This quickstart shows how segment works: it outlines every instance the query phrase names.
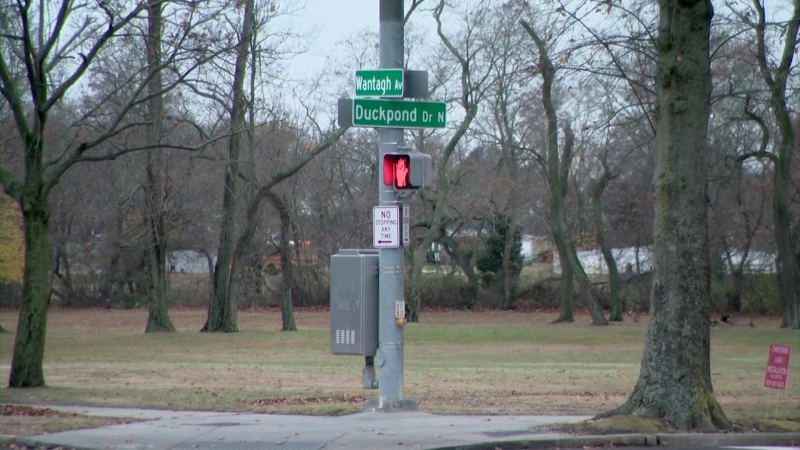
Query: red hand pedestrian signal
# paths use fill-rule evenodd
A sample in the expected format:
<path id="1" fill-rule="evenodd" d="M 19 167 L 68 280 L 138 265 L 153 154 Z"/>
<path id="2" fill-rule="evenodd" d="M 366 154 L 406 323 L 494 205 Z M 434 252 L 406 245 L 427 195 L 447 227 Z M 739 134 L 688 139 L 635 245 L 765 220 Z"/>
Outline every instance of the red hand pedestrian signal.
<path id="1" fill-rule="evenodd" d="M 391 186 L 396 190 L 417 190 L 430 185 L 431 173 L 431 159 L 429 155 L 416 152 L 410 153 L 388 153 L 384 155 L 383 162 L 383 181 L 385 185 Z"/>
<path id="2" fill-rule="evenodd" d="M 404 190 L 405 189 L 413 189 L 414 187 L 410 185 L 410 157 L 406 154 L 386 154 L 384 157 L 384 167 L 383 172 L 385 185 L 393 186 L 396 189 Z"/>
<path id="3" fill-rule="evenodd" d="M 394 184 L 395 188 L 401 189 L 409 187 L 409 170 L 408 165 L 410 157 L 404 156 L 400 156 L 395 159 L 394 167 L 395 171 Z"/>

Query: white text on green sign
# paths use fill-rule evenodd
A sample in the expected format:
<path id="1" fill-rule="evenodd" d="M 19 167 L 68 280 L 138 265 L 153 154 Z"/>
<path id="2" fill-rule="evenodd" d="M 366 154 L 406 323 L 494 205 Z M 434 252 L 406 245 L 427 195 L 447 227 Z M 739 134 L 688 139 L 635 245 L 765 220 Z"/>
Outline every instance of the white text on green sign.
<path id="1" fill-rule="evenodd" d="M 356 90 L 355 95 L 358 97 L 397 97 L 402 98 L 404 91 L 404 71 L 401 69 L 383 69 L 381 70 L 362 70 L 356 71 Z"/>
<path id="2" fill-rule="evenodd" d="M 391 100 L 365 99 L 353 99 L 353 126 L 362 127 L 423 128 L 446 128 L 446 104 L 442 102 L 434 102 Z"/>

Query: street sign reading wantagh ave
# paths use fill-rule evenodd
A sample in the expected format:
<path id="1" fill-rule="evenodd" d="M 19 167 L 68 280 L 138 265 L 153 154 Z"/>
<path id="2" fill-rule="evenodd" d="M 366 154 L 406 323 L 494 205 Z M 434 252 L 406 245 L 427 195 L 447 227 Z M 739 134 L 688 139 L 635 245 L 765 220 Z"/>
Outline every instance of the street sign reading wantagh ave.
<path id="1" fill-rule="evenodd" d="M 372 70 L 360 70 L 356 71 L 355 84 L 355 95 L 358 97 L 393 97 L 402 98 L 404 95 L 404 69 L 374 69 Z"/>

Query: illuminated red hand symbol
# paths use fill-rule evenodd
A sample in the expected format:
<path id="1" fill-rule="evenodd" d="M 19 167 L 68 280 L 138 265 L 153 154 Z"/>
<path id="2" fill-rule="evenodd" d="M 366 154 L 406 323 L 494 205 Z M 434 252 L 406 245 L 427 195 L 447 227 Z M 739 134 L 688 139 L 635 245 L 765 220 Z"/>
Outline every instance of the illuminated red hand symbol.
<path id="1" fill-rule="evenodd" d="M 406 165 L 405 159 L 401 158 L 397 160 L 395 167 L 395 174 L 396 186 L 401 188 L 407 186 L 407 175 L 409 171 Z"/>

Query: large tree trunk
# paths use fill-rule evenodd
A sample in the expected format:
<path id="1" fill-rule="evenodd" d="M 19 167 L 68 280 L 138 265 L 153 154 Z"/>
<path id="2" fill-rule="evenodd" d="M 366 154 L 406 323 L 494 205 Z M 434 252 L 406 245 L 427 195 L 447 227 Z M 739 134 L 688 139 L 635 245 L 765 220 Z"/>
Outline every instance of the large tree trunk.
<path id="1" fill-rule="evenodd" d="M 569 265 L 569 250 L 560 232 L 553 231 L 553 236 L 561 264 L 561 287 L 560 310 L 559 315 L 552 323 L 574 322 L 573 308 L 574 286 L 574 280 L 571 263 Z"/>
<path id="2" fill-rule="evenodd" d="M 576 248 L 569 232 L 565 201 L 568 184 L 568 172 L 572 159 L 572 150 L 574 143 L 574 135 L 569 124 L 564 129 L 565 138 L 559 164 L 557 184 L 551 184 L 551 210 L 553 217 L 554 236 L 562 262 L 562 274 L 564 267 L 569 266 L 569 275 L 562 283 L 563 296 L 560 316 L 554 323 L 574 320 L 569 320 L 572 316 L 572 281 L 574 277 L 578 282 L 581 301 L 591 315 L 593 325 L 604 326 L 609 324 L 591 291 L 591 285 L 587 275 L 578 257 Z M 548 102 L 551 107 L 553 117 L 550 122 L 555 123 L 555 110 L 547 95 Z M 571 286 L 566 286 L 568 281 Z"/>
<path id="3" fill-rule="evenodd" d="M 271 203 L 278 213 L 280 221 L 280 239 L 279 248 L 281 268 L 282 284 L 281 312 L 282 322 L 282 331 L 297 331 L 293 310 L 292 298 L 293 298 L 292 292 L 295 286 L 291 261 L 291 254 L 290 241 L 289 237 L 291 233 L 291 217 L 288 210 L 285 199 L 281 198 L 278 194 L 270 192 L 267 196 Z M 297 242 L 294 245 L 299 246 Z"/>
<path id="4" fill-rule="evenodd" d="M 611 309 L 608 321 L 623 321 L 621 293 L 621 282 L 617 265 L 612 252 L 605 237 L 605 223 L 602 210 L 602 195 L 609 181 L 609 176 L 605 174 L 601 178 L 594 183 L 592 191 L 592 198 L 593 220 L 595 229 L 596 241 L 599 247 L 608 268 L 609 284 L 611 300 Z"/>
<path id="5" fill-rule="evenodd" d="M 213 292 L 206 322 L 201 331 L 216 332 L 238 332 L 238 300 L 232 295 L 233 285 L 239 279 L 236 275 L 238 262 L 234 257 L 234 243 L 235 219 L 238 189 L 239 161 L 242 134 L 245 124 L 245 112 L 247 101 L 243 91 L 250 43 L 254 27 L 254 0 L 246 0 L 245 5 L 241 37 L 237 45 L 237 54 L 234 73 L 233 88 L 233 101 L 230 112 L 231 134 L 228 143 L 228 159 L 226 168 L 222 219 L 220 229 L 220 239 L 214 275 Z"/>
<path id="6" fill-rule="evenodd" d="M 577 252 L 572 242 L 571 238 L 567 237 L 567 243 L 569 246 L 568 261 L 571 266 L 573 276 L 577 279 L 580 290 L 580 297 L 582 302 L 587 309 L 592 319 L 592 325 L 605 326 L 609 324 L 591 291 L 591 285 L 587 275 L 577 255 Z"/>
<path id="7" fill-rule="evenodd" d="M 789 171 L 789 157 L 781 158 L 779 155 L 775 173 L 774 190 L 774 211 L 775 233 L 778 250 L 779 272 L 784 303 L 784 316 L 781 326 L 796 329 L 800 328 L 800 304 L 798 298 L 798 280 L 800 276 L 798 272 L 797 261 L 793 249 L 793 242 L 789 211 L 789 189 L 791 178 Z M 780 153 L 791 156 L 791 150 Z"/>
<path id="8" fill-rule="evenodd" d="M 48 301 L 50 293 L 49 284 L 50 255 L 48 226 L 49 216 L 49 208 L 42 184 L 30 179 L 37 175 L 29 173 L 22 205 L 23 222 L 25 238 L 25 263 L 23 279 L 23 299 L 19 316 L 8 387 L 39 387 L 45 385 L 43 370 L 43 360 L 45 343 Z"/>
<path id="9" fill-rule="evenodd" d="M 61 299 L 63 306 L 72 306 L 72 302 L 78 297 L 71 275 L 71 263 L 66 249 L 66 245 L 63 242 L 58 244 L 54 251 L 53 263 L 51 264 L 50 285 L 51 296 L 55 292 Z M 53 278 L 56 277 L 61 281 L 62 289 L 58 290 L 53 287 Z M 63 265 L 63 271 L 60 269 Z"/>
<path id="10" fill-rule="evenodd" d="M 512 253 L 516 235 L 516 230 L 517 226 L 515 222 L 516 218 L 514 205 L 512 200 L 511 210 L 509 216 L 507 216 L 506 232 L 504 246 L 504 252 L 502 260 L 503 280 L 503 293 L 501 309 L 507 310 L 512 308 L 516 290 L 517 279 L 515 271 L 512 267 Z"/>
<path id="11" fill-rule="evenodd" d="M 145 332 L 174 332 L 175 328 L 169 316 L 167 306 L 168 293 L 166 263 L 167 249 L 165 225 L 161 187 L 161 155 L 159 150 L 147 151 L 147 179 L 145 191 L 145 223 L 148 228 L 146 256 L 148 312 L 148 317 Z"/>
<path id="12" fill-rule="evenodd" d="M 418 263 L 415 257 L 415 253 L 421 251 L 419 248 L 412 254 L 412 264 L 410 272 L 410 288 L 409 297 L 407 303 L 406 319 L 408 323 L 419 323 L 419 312 L 421 301 L 421 284 L 422 268 L 426 260 L 422 259 L 421 266 L 417 266 Z"/>
<path id="13" fill-rule="evenodd" d="M 658 66 L 657 79 L 659 106 L 658 135 L 658 156 L 655 186 L 654 271 L 650 311 L 638 381 L 628 401 L 610 414 L 628 414 L 665 419 L 680 430 L 728 428 L 730 424 L 713 393 L 710 370 L 710 269 L 706 199 L 708 166 L 707 134 L 711 86 L 709 55 L 709 35 L 713 10 L 710 0 L 659 0 Z"/>
<path id="14" fill-rule="evenodd" d="M 167 247 L 162 192 L 162 154 L 160 148 L 147 151 L 145 194 L 145 223 L 148 231 L 146 255 L 148 310 L 149 312 L 145 332 L 174 332 L 175 328 L 169 317 L 167 306 L 167 298 L 168 294 L 166 265 Z M 151 68 L 151 79 L 148 85 L 148 92 L 150 96 L 148 116 L 149 125 L 147 131 L 148 144 L 157 145 L 162 135 L 162 123 L 163 102 L 161 73 L 159 68 L 161 58 L 162 3 L 156 2 L 148 5 L 148 34 L 146 38 L 147 61 Z"/>

